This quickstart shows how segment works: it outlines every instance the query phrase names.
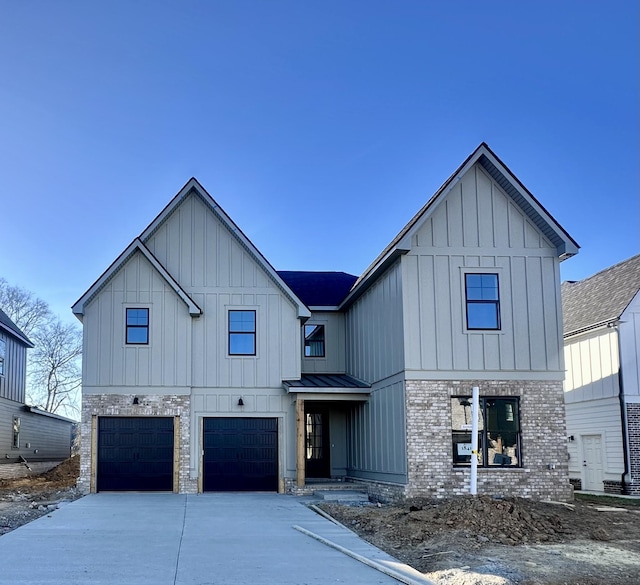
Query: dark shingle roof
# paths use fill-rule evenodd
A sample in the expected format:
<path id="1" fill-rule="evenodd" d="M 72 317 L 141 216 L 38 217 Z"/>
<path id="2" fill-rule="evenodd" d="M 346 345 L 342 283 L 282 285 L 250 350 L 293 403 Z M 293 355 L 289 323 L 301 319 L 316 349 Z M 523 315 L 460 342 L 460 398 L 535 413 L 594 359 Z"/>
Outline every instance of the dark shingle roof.
<path id="1" fill-rule="evenodd" d="M 317 306 L 337 306 L 347 295 L 358 277 L 342 272 L 321 272 L 299 271 L 278 271 L 278 274 L 291 289 L 308 307 Z"/>
<path id="2" fill-rule="evenodd" d="M 640 254 L 580 281 L 562 283 L 562 296 L 564 331 L 565 336 L 586 329 L 613 321 L 620 317 L 640 288 Z"/>
<path id="3" fill-rule="evenodd" d="M 28 347 L 33 347 L 33 345 L 26 336 L 4 312 L 0 308 L 0 329 L 1 329 L 9 333 L 20 341 Z"/>

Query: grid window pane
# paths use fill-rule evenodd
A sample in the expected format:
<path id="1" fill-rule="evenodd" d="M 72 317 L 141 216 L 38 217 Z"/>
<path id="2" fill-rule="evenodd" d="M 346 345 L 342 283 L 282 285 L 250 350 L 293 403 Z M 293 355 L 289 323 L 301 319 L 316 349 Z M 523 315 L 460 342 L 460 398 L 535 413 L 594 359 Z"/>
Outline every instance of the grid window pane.
<path id="1" fill-rule="evenodd" d="M 230 332 L 255 332 L 255 311 L 229 311 L 229 328 Z"/>

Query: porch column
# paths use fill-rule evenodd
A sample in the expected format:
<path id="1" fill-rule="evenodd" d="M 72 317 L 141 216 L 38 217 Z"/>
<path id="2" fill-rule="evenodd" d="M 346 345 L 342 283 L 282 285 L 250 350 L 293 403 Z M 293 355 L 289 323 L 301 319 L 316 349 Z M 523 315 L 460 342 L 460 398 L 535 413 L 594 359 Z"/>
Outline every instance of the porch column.
<path id="1" fill-rule="evenodd" d="M 296 437 L 296 447 L 297 461 L 296 465 L 297 473 L 297 486 L 301 488 L 305 486 L 305 427 L 304 404 L 304 399 L 298 397 L 296 400 L 296 428 L 297 432 Z"/>

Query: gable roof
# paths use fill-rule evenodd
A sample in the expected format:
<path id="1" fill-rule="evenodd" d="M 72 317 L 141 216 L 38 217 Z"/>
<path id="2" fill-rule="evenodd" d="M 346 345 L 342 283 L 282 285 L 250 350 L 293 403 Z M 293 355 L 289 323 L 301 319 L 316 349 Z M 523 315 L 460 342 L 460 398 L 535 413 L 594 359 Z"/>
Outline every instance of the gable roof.
<path id="1" fill-rule="evenodd" d="M 517 178 L 489 147 L 486 143 L 482 142 L 456 170 L 404 227 L 359 278 L 348 297 L 343 302 L 342 309 L 356 300 L 397 257 L 406 253 L 410 250 L 412 236 L 423 223 L 441 199 L 445 197 L 463 175 L 477 163 L 483 168 L 555 247 L 561 261 L 578 253 L 579 246 Z"/>
<path id="2" fill-rule="evenodd" d="M 310 315 L 310 311 L 281 278 L 267 260 L 195 178 L 192 177 L 138 237 L 127 248 L 83 295 L 72 307 L 73 312 L 80 318 L 84 313 L 84 306 L 93 299 L 104 286 L 136 251 L 140 251 L 149 260 L 187 305 L 192 316 L 198 316 L 203 312 L 168 272 L 144 244 L 167 220 L 185 198 L 191 195 L 196 195 L 227 229 L 240 245 L 265 271 L 276 285 L 297 308 L 298 317 L 307 319 Z"/>
<path id="3" fill-rule="evenodd" d="M 303 302 L 309 307 L 337 307 L 348 294 L 358 277 L 344 272 L 300 271 L 278 271 L 279 275 Z"/>
<path id="4" fill-rule="evenodd" d="M 20 342 L 27 347 L 32 348 L 34 347 L 33 343 L 26 336 L 8 316 L 5 312 L 0 309 L 0 330 L 1 330 L 9 334 Z"/>
<path id="5" fill-rule="evenodd" d="M 118 271 L 136 252 L 140 252 L 152 265 L 188 307 L 191 316 L 198 316 L 203 312 L 200 308 L 160 263 L 139 238 L 136 238 L 95 282 L 72 307 L 73 313 L 80 317 L 84 315 L 84 308 L 114 276 Z"/>
<path id="6" fill-rule="evenodd" d="M 640 289 L 640 254 L 579 281 L 575 282 L 565 281 L 561 287 L 562 297 L 564 332 L 565 337 L 618 320 L 634 297 Z"/>

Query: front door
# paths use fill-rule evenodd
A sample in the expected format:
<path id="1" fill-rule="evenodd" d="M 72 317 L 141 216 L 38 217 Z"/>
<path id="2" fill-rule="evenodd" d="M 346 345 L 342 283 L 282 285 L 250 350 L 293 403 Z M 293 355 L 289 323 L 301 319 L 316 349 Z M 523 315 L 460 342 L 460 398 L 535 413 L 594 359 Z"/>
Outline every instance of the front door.
<path id="1" fill-rule="evenodd" d="M 327 410 L 321 408 L 308 406 L 305 413 L 306 431 L 305 457 L 306 461 L 306 470 L 305 475 L 309 478 L 330 478 L 331 474 L 330 461 L 329 414 Z"/>
<path id="2" fill-rule="evenodd" d="M 582 435 L 583 453 L 583 463 L 584 481 L 582 486 L 585 491 L 604 491 L 603 480 L 602 451 L 602 446 L 601 435 Z"/>

